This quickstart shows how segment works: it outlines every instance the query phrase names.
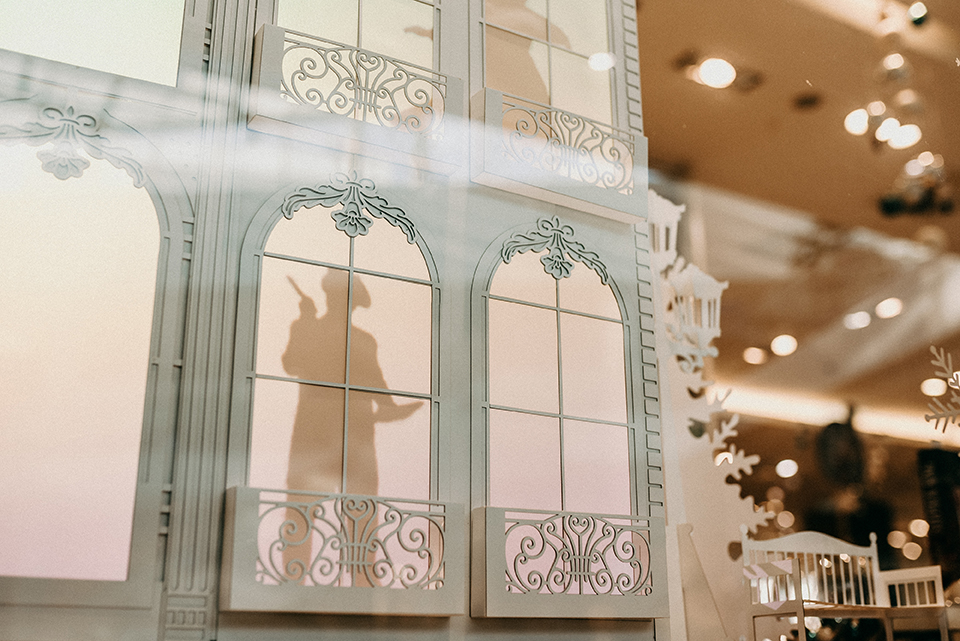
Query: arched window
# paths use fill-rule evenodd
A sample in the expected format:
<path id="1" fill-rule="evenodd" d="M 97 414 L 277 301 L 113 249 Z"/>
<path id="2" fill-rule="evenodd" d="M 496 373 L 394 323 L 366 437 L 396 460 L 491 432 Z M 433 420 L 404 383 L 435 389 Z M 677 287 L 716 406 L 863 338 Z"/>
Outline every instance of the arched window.
<path id="1" fill-rule="evenodd" d="M 634 513 L 632 490 L 632 428 L 628 412 L 625 364 L 625 334 L 620 306 L 600 261 L 573 262 L 559 245 L 550 247 L 554 232 L 562 229 L 555 220 L 542 220 L 537 232 L 508 239 L 501 254 L 504 261 L 497 267 L 486 293 L 488 321 L 488 504 L 500 507 L 626 514 Z"/>
<path id="2" fill-rule="evenodd" d="M 249 481 L 254 486 L 300 490 L 431 499 L 433 370 L 433 314 L 436 280 L 417 242 L 414 228 L 399 209 L 388 207 L 370 182 L 343 177 L 318 191 L 305 189 L 286 202 L 290 218 L 280 218 L 263 249 L 258 310 L 254 400 Z M 376 221 L 365 213 L 372 211 L 386 219 Z"/>

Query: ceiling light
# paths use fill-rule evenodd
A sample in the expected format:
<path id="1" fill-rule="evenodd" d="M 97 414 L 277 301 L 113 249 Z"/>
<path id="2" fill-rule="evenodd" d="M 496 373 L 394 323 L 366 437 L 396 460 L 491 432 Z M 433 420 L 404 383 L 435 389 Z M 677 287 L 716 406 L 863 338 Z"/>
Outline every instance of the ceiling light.
<path id="1" fill-rule="evenodd" d="M 933 157 L 933 161 L 930 166 L 934 168 L 942 168 L 944 163 L 942 155 L 936 153 Z"/>
<path id="2" fill-rule="evenodd" d="M 875 308 L 876 317 L 883 319 L 893 318 L 901 313 L 903 309 L 903 304 L 901 300 L 895 297 L 891 297 L 884 300 L 877 304 Z"/>
<path id="3" fill-rule="evenodd" d="M 844 326 L 848 329 L 861 329 L 866 327 L 870 324 L 871 320 L 870 314 L 865 311 L 860 311 L 848 314 L 844 318 Z"/>
<path id="4" fill-rule="evenodd" d="M 920 153 L 916 159 L 921 166 L 928 166 L 932 165 L 935 159 L 934 155 L 929 151 L 925 151 Z"/>
<path id="5" fill-rule="evenodd" d="M 909 524 L 909 531 L 915 536 L 921 538 L 926 537 L 929 531 L 930 527 L 928 522 L 922 519 L 914 519 Z"/>
<path id="6" fill-rule="evenodd" d="M 916 91 L 908 88 L 900 90 L 895 96 L 895 100 L 899 105 L 903 107 L 916 108 L 920 106 L 919 104 L 920 98 Z"/>
<path id="7" fill-rule="evenodd" d="M 937 378 L 930 378 L 924 380 L 921 384 L 920 388 L 922 393 L 927 396 L 934 397 L 941 396 L 947 392 L 947 383 L 943 379 Z"/>
<path id="8" fill-rule="evenodd" d="M 697 69 L 697 75 L 701 83 L 714 88 L 724 88 L 730 86 L 736 78 L 736 70 L 730 63 L 725 60 L 718 58 L 709 58 L 700 63 Z"/>
<path id="9" fill-rule="evenodd" d="M 893 132 L 888 141 L 891 148 L 896 149 L 905 149 L 910 147 L 919 142 L 922 137 L 922 133 L 918 125 L 912 124 L 907 124 L 899 127 Z"/>
<path id="10" fill-rule="evenodd" d="M 918 176 L 922 174 L 924 170 L 924 165 L 920 161 L 916 159 L 912 159 L 906 163 L 904 171 L 910 176 Z"/>
<path id="11" fill-rule="evenodd" d="M 793 513 L 789 511 L 783 511 L 777 515 L 776 521 L 778 526 L 782 528 L 789 528 L 793 526 L 795 522 L 795 517 Z"/>
<path id="12" fill-rule="evenodd" d="M 917 26 L 921 25 L 926 19 L 929 11 L 923 2 L 914 2 L 909 8 L 907 12 L 913 24 Z"/>
<path id="13" fill-rule="evenodd" d="M 868 130 L 869 115 L 867 110 L 861 108 L 850 112 L 846 117 L 844 121 L 844 127 L 850 134 L 857 135 L 864 135 Z"/>
<path id="14" fill-rule="evenodd" d="M 771 341 L 771 351 L 778 356 L 788 356 L 796 351 L 798 344 L 797 339 L 790 335 L 785 334 L 778 336 Z"/>
<path id="15" fill-rule="evenodd" d="M 902 55 L 898 53 L 891 53 L 883 59 L 883 66 L 888 70 L 893 70 L 901 68 L 904 64 L 904 59 Z"/>
<path id="16" fill-rule="evenodd" d="M 799 467 L 797 461 L 790 459 L 784 459 L 777 463 L 775 467 L 776 474 L 782 478 L 790 478 L 797 474 Z"/>
<path id="17" fill-rule="evenodd" d="M 885 112 L 886 108 L 885 104 L 881 101 L 874 101 L 869 103 L 867 107 L 868 114 L 872 116 L 877 116 L 881 115 Z"/>
<path id="18" fill-rule="evenodd" d="M 900 122 L 896 118 L 888 117 L 879 126 L 875 134 L 876 139 L 882 142 L 890 140 L 900 127 Z"/>
<path id="19" fill-rule="evenodd" d="M 617 58 L 615 54 L 608 52 L 600 52 L 592 55 L 588 58 L 588 65 L 592 70 L 599 71 L 606 71 L 616 66 Z"/>
<path id="20" fill-rule="evenodd" d="M 767 361 L 767 352 L 763 349 L 755 347 L 749 347 L 744 350 L 742 357 L 744 361 L 753 365 L 761 365 Z"/>

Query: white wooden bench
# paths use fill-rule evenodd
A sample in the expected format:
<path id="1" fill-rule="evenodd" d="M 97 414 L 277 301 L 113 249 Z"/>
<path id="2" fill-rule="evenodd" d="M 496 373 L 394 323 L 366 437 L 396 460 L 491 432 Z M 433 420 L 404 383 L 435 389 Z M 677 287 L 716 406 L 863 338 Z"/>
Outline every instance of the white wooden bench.
<path id="1" fill-rule="evenodd" d="M 803 623 L 805 617 L 830 618 L 874 618 L 882 620 L 888 641 L 893 641 L 893 623 L 895 619 L 908 618 L 935 621 L 943 641 L 949 640 L 940 565 L 880 572 L 877 557 L 876 535 L 872 533 L 870 547 L 857 546 L 818 532 L 803 532 L 758 542 L 747 537 L 746 527 L 741 526 L 745 582 L 748 586 L 750 601 L 748 612 L 751 638 L 755 640 L 755 618 L 767 616 L 796 619 L 798 639 L 806 639 Z"/>

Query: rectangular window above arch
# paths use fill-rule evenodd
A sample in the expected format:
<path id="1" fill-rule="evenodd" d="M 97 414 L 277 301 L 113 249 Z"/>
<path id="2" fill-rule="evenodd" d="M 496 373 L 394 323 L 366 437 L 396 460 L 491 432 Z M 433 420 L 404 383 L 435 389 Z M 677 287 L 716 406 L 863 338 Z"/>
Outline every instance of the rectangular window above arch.
<path id="1" fill-rule="evenodd" d="M 462 121 L 464 108 L 462 80 L 441 70 L 440 28 L 458 8 L 443 7 L 431 0 L 351 0 L 335 3 L 330 0 L 279 0 L 274 21 L 262 25 L 255 38 L 253 84 L 247 125 L 254 130 L 449 175 L 464 163 L 465 133 Z"/>

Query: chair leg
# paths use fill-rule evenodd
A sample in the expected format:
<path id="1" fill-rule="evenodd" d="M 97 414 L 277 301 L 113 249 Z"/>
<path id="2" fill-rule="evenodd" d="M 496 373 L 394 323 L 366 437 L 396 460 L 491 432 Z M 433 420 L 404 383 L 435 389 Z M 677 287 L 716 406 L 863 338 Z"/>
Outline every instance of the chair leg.
<path id="1" fill-rule="evenodd" d="M 885 630 L 886 637 L 886 641 L 894 641 L 893 630 L 893 621 L 891 617 L 884 615 L 883 618 L 883 622 Z"/>

